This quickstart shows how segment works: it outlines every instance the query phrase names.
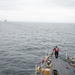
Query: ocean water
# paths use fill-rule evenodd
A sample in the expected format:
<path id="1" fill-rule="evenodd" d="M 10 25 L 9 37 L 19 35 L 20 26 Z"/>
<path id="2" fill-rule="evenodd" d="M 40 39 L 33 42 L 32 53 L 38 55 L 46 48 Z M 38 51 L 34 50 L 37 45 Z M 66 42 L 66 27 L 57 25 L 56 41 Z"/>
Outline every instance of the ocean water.
<path id="1" fill-rule="evenodd" d="M 59 55 L 64 56 L 65 56 L 65 52 L 67 51 L 68 52 L 68 56 L 74 56 L 75 54 L 75 24 L 61 23 L 32 23 L 28 22 L 30 23 L 25 22 L 27 23 L 19 22 L 0 22 L 0 75 L 34 75 L 35 73 L 35 64 L 38 62 L 40 62 L 42 56 L 43 58 L 47 52 L 52 52 L 53 48 L 57 45 L 58 46 L 60 50 Z"/>

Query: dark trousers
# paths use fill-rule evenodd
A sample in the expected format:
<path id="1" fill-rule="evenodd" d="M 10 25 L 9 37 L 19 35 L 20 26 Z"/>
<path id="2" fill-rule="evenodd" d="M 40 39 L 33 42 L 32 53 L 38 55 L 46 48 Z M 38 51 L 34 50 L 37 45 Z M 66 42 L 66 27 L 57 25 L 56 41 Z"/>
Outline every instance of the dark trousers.
<path id="1" fill-rule="evenodd" d="M 58 58 L 58 52 L 55 52 L 55 57 Z"/>

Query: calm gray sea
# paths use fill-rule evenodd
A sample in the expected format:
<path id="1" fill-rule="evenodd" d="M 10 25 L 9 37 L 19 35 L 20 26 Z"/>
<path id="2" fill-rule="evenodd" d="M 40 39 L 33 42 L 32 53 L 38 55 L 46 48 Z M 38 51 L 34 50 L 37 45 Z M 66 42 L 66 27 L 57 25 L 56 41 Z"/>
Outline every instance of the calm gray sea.
<path id="1" fill-rule="evenodd" d="M 34 74 L 35 66 L 36 62 L 39 62 L 44 55 L 48 52 L 52 52 L 53 48 L 57 45 L 58 46 L 60 50 L 60 53 L 63 57 L 65 54 L 66 49 L 68 51 L 68 55 L 70 56 L 74 56 L 75 52 L 75 24 L 61 23 L 30 23 L 14 22 L 0 22 L 0 75 L 34 75 L 35 73 Z"/>

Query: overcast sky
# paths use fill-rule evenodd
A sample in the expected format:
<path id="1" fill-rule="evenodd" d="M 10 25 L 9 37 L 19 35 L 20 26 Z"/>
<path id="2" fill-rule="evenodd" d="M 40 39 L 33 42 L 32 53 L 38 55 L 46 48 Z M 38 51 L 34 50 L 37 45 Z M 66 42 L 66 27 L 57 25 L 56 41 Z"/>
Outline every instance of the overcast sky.
<path id="1" fill-rule="evenodd" d="M 33 22 L 66 22 L 75 23 L 75 0 L 0 0 L 0 20 L 2 21 L 6 19 L 9 21 L 18 21 Z"/>

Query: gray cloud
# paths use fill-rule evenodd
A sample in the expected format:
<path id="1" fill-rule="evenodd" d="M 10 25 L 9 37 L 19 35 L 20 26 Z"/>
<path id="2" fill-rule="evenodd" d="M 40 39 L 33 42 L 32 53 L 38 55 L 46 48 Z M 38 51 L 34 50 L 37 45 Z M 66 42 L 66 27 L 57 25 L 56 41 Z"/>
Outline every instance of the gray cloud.
<path id="1" fill-rule="evenodd" d="M 48 7 L 48 8 L 52 6 L 53 7 L 60 7 L 71 8 L 75 8 L 75 0 L 41 0 L 42 2 L 44 6 Z M 39 1 L 41 1 L 39 0 L 37 0 Z"/>
<path id="2" fill-rule="evenodd" d="M 24 21 L 22 20 L 29 21 L 27 20 L 32 21 L 30 20 L 35 21 L 51 21 L 49 20 L 54 21 L 66 21 L 70 20 L 71 22 L 75 20 L 75 0 L 0 0 L 0 20 L 2 16 L 2 19 L 7 18 L 9 20 L 18 20 L 16 21 L 20 20 Z"/>
<path id="3" fill-rule="evenodd" d="M 26 3 L 24 0 L 0 0 L 0 10 L 13 10 L 20 9 L 21 6 L 22 8 L 24 4 L 25 7 Z"/>
<path id="4" fill-rule="evenodd" d="M 28 8 L 26 7 L 28 6 L 32 7 L 30 6 L 37 7 L 41 7 L 39 8 L 44 7 L 42 8 L 47 7 L 47 8 L 52 7 L 64 7 L 71 8 L 75 8 L 75 0 L 0 0 L 0 10 L 16 10 L 17 9 L 18 10 L 24 7 Z"/>
<path id="5" fill-rule="evenodd" d="M 53 1 L 57 3 L 57 5 L 67 7 L 75 7 L 75 0 L 55 0 Z"/>

